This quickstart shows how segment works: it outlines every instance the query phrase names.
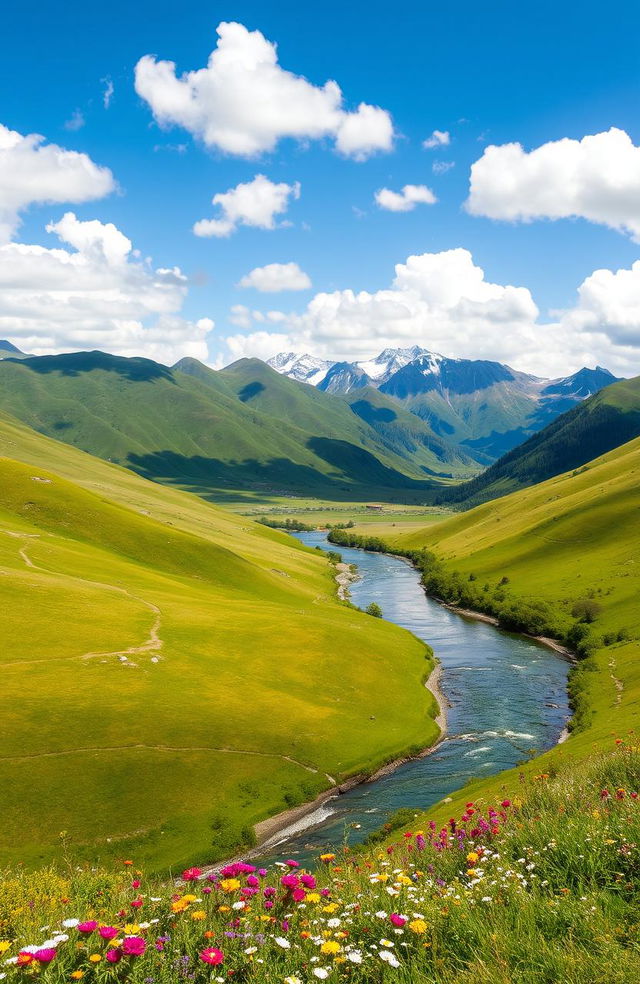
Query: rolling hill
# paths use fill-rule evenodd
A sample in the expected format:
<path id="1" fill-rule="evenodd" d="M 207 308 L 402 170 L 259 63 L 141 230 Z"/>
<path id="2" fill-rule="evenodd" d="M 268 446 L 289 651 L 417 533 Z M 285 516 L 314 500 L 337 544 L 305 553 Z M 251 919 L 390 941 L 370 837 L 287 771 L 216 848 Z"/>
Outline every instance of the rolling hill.
<path id="1" fill-rule="evenodd" d="M 570 410 L 506 455 L 480 475 L 470 481 L 442 493 L 441 500 L 449 502 L 460 502 L 469 507 L 479 502 L 505 495 L 519 488 L 535 484 L 568 470 L 583 467 L 592 459 L 640 435 L 640 377 L 628 380 L 622 380 L 605 388 Z"/>
<path id="2" fill-rule="evenodd" d="M 102 859 L 132 855 L 155 869 L 223 856 L 250 839 L 252 824 L 286 807 L 310 798 L 344 776 L 364 770 L 435 738 L 434 701 L 421 684 L 429 665 L 426 647 L 398 628 L 339 604 L 327 560 L 283 535 L 213 506 L 195 496 L 162 486 L 37 433 L 6 415 L 0 415 L 0 575 L 4 587 L 0 617 L 3 651 L 0 862 L 32 865 L 50 859 L 58 850 L 62 830 L 73 858 Z"/>
<path id="3" fill-rule="evenodd" d="M 368 498 L 384 489 L 415 499 L 433 484 L 404 447 L 402 456 L 381 439 L 372 427 L 352 413 L 341 400 L 320 394 L 285 379 L 296 403 L 291 414 L 275 416 L 233 388 L 233 378 L 201 366 L 197 372 L 169 368 L 145 359 L 129 359 L 93 352 L 0 361 L 0 407 L 39 431 L 115 463 L 123 464 L 154 480 L 180 486 L 200 494 L 239 497 L 267 491 L 283 494 L 318 492 L 338 498 Z M 437 465 L 438 459 L 425 450 L 425 460 Z M 312 406 L 314 398 L 323 405 Z"/>

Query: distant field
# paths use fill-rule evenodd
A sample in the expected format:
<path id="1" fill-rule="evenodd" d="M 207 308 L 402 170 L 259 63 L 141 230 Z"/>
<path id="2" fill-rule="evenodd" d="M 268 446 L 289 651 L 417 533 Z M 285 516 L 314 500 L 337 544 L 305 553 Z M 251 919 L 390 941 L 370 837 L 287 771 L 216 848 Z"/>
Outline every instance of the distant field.
<path id="1" fill-rule="evenodd" d="M 210 505 L 198 497 L 161 486 L 54 441 L 0 415 L 0 632 L 3 638 L 0 782 L 0 863 L 23 862 L 30 866 L 59 855 L 61 831 L 73 857 L 96 860 L 133 855 L 153 870 L 223 856 L 245 841 L 254 822 L 312 796 L 336 779 L 365 770 L 436 739 L 435 701 L 421 685 L 432 664 L 427 648 L 408 633 L 337 602 L 331 569 L 324 558 L 280 533 Z"/>

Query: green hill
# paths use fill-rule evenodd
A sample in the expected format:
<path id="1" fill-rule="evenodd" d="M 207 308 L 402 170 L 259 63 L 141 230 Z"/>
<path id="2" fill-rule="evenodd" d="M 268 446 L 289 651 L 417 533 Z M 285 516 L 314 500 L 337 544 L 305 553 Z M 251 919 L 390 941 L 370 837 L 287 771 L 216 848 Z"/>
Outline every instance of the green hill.
<path id="1" fill-rule="evenodd" d="M 345 396 L 335 396 L 280 374 L 258 359 L 242 359 L 217 374 L 200 365 L 198 378 L 204 379 L 204 372 L 222 379 L 244 404 L 283 421 L 292 421 L 310 433 L 331 439 L 338 435 L 377 454 L 397 456 L 411 473 L 449 478 L 457 474 L 467 474 L 477 468 L 472 459 L 443 441 L 421 420 L 405 410 L 397 403 L 370 386 Z M 175 367 L 183 369 L 184 361 Z"/>
<path id="2" fill-rule="evenodd" d="M 536 484 L 562 472 L 576 468 L 640 435 L 640 377 L 611 384 L 567 412 L 518 447 L 508 453 L 479 476 L 453 489 L 444 491 L 439 498 L 443 501 L 464 503 L 468 507 L 482 501 L 504 495 L 519 488 Z"/>
<path id="3" fill-rule="evenodd" d="M 276 492 L 285 493 L 318 492 L 338 498 L 370 498 L 373 490 L 403 490 L 409 499 L 419 497 L 431 484 L 407 454 L 403 457 L 386 447 L 373 429 L 353 415 L 340 400 L 315 394 L 327 404 L 298 421 L 294 413 L 285 420 L 242 400 L 221 374 L 201 368 L 200 377 L 143 359 L 129 359 L 93 352 L 0 362 L 0 407 L 35 429 L 108 460 L 128 466 L 148 478 L 220 497 L 239 492 Z M 332 428 L 318 426 L 325 412 Z"/>
<path id="4" fill-rule="evenodd" d="M 212 860 L 249 841 L 253 823 L 314 795 L 342 777 L 365 770 L 435 738 L 433 698 L 421 685 L 430 665 L 424 645 L 397 627 L 361 614 L 336 601 L 331 569 L 324 558 L 280 533 L 238 517 L 189 494 L 160 486 L 32 431 L 4 415 L 0 417 L 0 570 L 4 588 L 0 623 L 3 651 L 0 862 L 36 863 L 54 855 L 63 830 L 73 857 L 94 859 L 133 854 L 156 869 L 198 858 Z"/>

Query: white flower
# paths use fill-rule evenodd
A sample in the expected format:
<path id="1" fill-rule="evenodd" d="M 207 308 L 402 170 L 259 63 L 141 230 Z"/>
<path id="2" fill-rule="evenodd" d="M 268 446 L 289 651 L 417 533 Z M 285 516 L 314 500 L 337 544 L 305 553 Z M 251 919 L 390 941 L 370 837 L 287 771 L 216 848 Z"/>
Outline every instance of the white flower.
<path id="1" fill-rule="evenodd" d="M 327 978 L 330 973 L 330 969 L 326 968 L 314 968 L 313 973 L 316 977 L 323 980 Z"/>
<path id="2" fill-rule="evenodd" d="M 297 976 L 291 975 L 284 979 L 284 984 L 302 984 L 301 980 Z"/>
<path id="3" fill-rule="evenodd" d="M 341 920 L 335 917 L 328 920 L 327 925 L 330 928 L 338 928 L 341 924 Z"/>
<path id="4" fill-rule="evenodd" d="M 292 946 L 289 940 L 283 937 L 275 937 L 275 941 L 282 949 L 288 949 Z"/>
<path id="5" fill-rule="evenodd" d="M 390 966 L 396 968 L 400 966 L 400 963 L 396 957 L 393 953 L 387 950 L 383 950 L 379 952 L 379 958 Z"/>
<path id="6" fill-rule="evenodd" d="M 357 964 L 361 964 L 363 959 L 362 954 L 359 950 L 355 950 L 347 953 L 347 957 L 350 962 Z"/>
<path id="7" fill-rule="evenodd" d="M 387 914 L 384 910 L 380 910 L 375 913 L 376 917 L 381 919 L 385 919 L 387 918 Z"/>
<path id="8" fill-rule="evenodd" d="M 246 907 L 246 903 L 247 902 L 240 900 L 233 903 L 232 908 L 235 910 L 241 910 L 245 908 Z"/>
<path id="9" fill-rule="evenodd" d="M 393 947 L 394 945 L 393 941 L 391 941 L 385 938 L 384 938 L 380 940 L 380 944 L 381 946 L 389 948 L 389 947 Z"/>
<path id="10" fill-rule="evenodd" d="M 81 920 L 73 918 L 69 918 L 62 921 L 62 926 L 66 928 L 73 928 L 77 927 L 80 921 Z"/>
<path id="11" fill-rule="evenodd" d="M 256 952 L 257 952 L 257 947 L 253 946 L 254 947 L 249 947 L 247 948 L 243 951 L 245 955 L 251 955 Z"/>

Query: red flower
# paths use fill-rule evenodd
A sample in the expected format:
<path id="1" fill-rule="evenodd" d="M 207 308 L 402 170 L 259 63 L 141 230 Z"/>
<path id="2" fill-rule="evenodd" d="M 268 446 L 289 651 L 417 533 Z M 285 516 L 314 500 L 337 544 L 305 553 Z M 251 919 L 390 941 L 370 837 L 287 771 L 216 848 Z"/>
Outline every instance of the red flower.
<path id="1" fill-rule="evenodd" d="M 197 880 L 202 874 L 202 870 L 196 867 L 192 867 L 183 871 L 182 877 L 185 882 L 193 881 Z"/>
<path id="2" fill-rule="evenodd" d="M 204 962 L 211 965 L 218 965 L 224 962 L 224 955 L 222 951 L 214 947 L 209 947 L 200 952 L 200 959 Z"/>

